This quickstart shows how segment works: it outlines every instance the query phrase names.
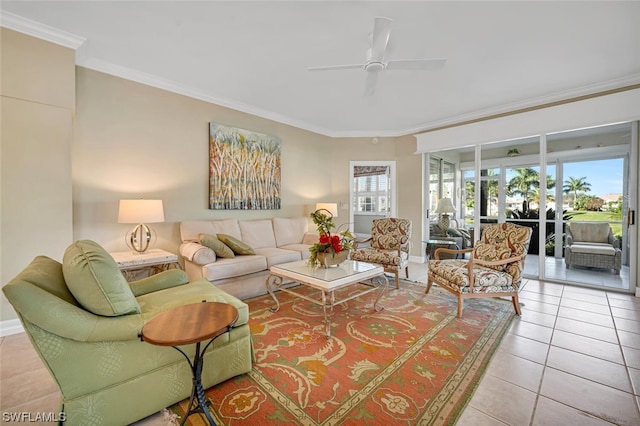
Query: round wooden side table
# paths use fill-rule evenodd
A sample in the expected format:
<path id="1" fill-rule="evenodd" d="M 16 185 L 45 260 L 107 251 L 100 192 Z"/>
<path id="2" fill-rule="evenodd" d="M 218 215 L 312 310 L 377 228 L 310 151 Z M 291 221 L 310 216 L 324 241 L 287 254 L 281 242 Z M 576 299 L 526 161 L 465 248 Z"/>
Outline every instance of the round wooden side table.
<path id="1" fill-rule="evenodd" d="M 142 340 L 153 345 L 170 346 L 179 351 L 186 359 L 191 369 L 193 386 L 188 409 L 181 423 L 182 426 L 190 415 L 200 412 L 204 414 L 210 425 L 215 425 L 210 413 L 201 380 L 201 376 L 205 352 L 217 337 L 229 331 L 238 319 L 238 312 L 236 308 L 228 304 L 204 301 L 200 303 L 185 305 L 164 312 L 153 318 L 143 326 L 141 334 Z M 196 344 L 193 362 L 189 357 L 179 346 L 192 344 Z M 209 340 L 201 351 L 201 343 L 209 339 Z"/>

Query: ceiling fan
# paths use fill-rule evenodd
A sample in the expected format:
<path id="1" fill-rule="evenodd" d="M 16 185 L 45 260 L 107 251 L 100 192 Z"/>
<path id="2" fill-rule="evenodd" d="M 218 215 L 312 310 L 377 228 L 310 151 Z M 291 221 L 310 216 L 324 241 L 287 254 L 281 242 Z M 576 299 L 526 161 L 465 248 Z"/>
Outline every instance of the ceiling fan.
<path id="1" fill-rule="evenodd" d="M 367 61 L 362 64 L 351 64 L 313 67 L 308 68 L 309 71 L 323 71 L 332 70 L 355 69 L 360 68 L 367 72 L 367 78 L 365 88 L 365 96 L 369 96 L 374 95 L 378 74 L 385 69 L 396 70 L 422 70 L 438 68 L 442 67 L 447 60 L 443 58 L 412 59 L 396 60 L 390 60 L 386 58 L 388 43 L 391 31 L 391 27 L 392 19 L 385 17 L 376 17 L 374 23 L 373 31 L 371 41 L 371 47 L 367 53 Z"/>

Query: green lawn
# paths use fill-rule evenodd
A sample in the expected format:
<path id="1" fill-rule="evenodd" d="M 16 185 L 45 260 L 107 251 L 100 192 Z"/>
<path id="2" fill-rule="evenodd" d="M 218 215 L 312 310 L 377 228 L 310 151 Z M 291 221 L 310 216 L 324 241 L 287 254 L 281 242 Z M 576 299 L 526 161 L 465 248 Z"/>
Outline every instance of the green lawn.
<path id="1" fill-rule="evenodd" d="M 614 235 L 618 236 L 622 234 L 622 221 L 620 218 L 616 218 L 609 212 L 581 211 L 574 211 L 572 212 L 568 212 L 572 214 L 572 221 L 588 221 L 609 222 L 611 226 Z"/>

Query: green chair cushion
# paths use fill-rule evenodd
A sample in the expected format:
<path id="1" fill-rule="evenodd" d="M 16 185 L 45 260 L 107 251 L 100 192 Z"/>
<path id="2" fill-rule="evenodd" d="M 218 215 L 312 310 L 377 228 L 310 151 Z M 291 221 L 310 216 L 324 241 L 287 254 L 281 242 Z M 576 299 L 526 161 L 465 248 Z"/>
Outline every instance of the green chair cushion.
<path id="1" fill-rule="evenodd" d="M 217 234 L 217 238 L 231 249 L 235 254 L 244 255 L 255 255 L 255 251 L 251 247 L 245 243 L 229 235 L 225 234 Z"/>
<path id="2" fill-rule="evenodd" d="M 212 249 L 217 256 L 223 258 L 234 258 L 235 256 L 233 250 L 226 245 L 216 237 L 217 236 L 201 233 L 199 235 L 199 242 L 203 245 Z"/>
<path id="3" fill-rule="evenodd" d="M 138 313 L 142 311 L 128 283 L 122 274 L 113 258 L 98 244 L 89 240 L 80 240 L 72 244 L 66 249 L 63 259 L 63 274 L 68 287 L 72 294 L 83 307 L 96 315 L 109 316 L 117 316 Z"/>

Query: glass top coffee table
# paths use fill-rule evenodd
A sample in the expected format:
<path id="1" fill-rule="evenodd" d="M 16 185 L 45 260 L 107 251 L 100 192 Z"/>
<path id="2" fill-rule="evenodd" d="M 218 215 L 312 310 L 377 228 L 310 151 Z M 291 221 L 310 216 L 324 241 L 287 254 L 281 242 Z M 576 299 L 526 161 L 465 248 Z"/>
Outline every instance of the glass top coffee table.
<path id="1" fill-rule="evenodd" d="M 277 312 L 280 306 L 274 290 L 280 290 L 306 300 L 323 307 L 326 335 L 328 339 L 331 335 L 330 318 L 334 306 L 375 291 L 379 292 L 373 306 L 376 311 L 381 311 L 383 307 L 378 302 L 388 287 L 388 280 L 384 274 L 384 269 L 380 266 L 363 262 L 347 260 L 337 266 L 326 268 L 322 267 L 312 268 L 303 260 L 274 266 L 270 267 L 270 273 L 265 282 L 266 288 L 276 304 L 272 311 Z M 316 299 L 303 294 L 293 288 L 283 287 L 287 280 L 297 282 L 305 286 L 320 290 L 320 298 Z M 357 283 L 363 283 L 370 286 L 341 300 L 335 300 L 335 291 Z"/>

